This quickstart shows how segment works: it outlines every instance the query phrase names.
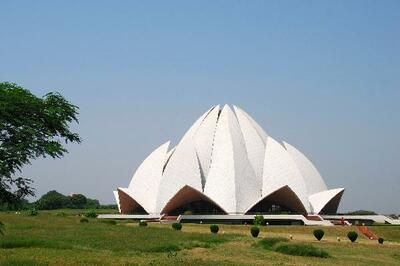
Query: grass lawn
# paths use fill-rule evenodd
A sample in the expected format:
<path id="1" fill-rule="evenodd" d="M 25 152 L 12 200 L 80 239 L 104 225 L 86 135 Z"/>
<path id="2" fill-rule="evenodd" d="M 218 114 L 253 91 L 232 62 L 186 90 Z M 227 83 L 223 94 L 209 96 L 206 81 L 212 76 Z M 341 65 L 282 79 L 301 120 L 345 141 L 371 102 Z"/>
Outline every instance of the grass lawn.
<path id="1" fill-rule="evenodd" d="M 333 265 L 400 265 L 400 226 L 371 226 L 370 230 L 385 238 L 384 246 L 360 236 L 356 243 L 350 243 L 346 236 L 347 232 L 357 228 L 341 227 L 324 227 L 325 235 L 322 241 L 318 242 L 311 233 L 317 227 L 293 226 L 272 226 L 262 227 L 258 238 L 251 238 L 248 226 L 230 225 L 221 225 L 218 235 L 211 235 L 208 225 L 184 224 L 181 232 L 173 230 L 170 225 L 165 225 L 149 223 L 147 227 L 139 227 L 137 223 L 120 221 L 115 225 L 104 223 L 97 219 L 89 219 L 89 223 L 80 223 L 79 210 L 64 210 L 68 216 L 57 216 L 58 211 L 40 212 L 38 216 L 28 216 L 24 214 L 0 213 L 0 219 L 5 225 L 5 235 L 0 237 L 0 265 L 172 265 L 176 264 L 187 265 Z M 328 258 L 297 256 L 282 254 L 278 250 L 292 250 L 307 245 L 328 253 Z M 294 239 L 284 243 L 290 247 L 265 248 L 259 243 L 262 238 L 284 237 L 288 239 L 291 234 Z M 339 236 L 341 241 L 337 242 Z"/>

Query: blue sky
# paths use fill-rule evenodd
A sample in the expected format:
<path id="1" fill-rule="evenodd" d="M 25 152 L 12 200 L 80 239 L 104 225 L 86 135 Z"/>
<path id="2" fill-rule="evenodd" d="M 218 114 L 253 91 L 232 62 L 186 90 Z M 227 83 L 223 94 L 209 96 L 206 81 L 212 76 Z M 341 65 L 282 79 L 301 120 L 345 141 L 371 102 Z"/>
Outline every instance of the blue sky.
<path id="1" fill-rule="evenodd" d="M 400 14 L 400 1 L 161 1 L 157 2 L 141 1 L 2 1 L 0 6 L 0 80 L 16 82 L 40 96 L 49 91 L 59 91 L 80 108 L 80 125 L 73 125 L 85 141 L 80 145 L 69 145 L 70 153 L 62 160 L 40 159 L 24 169 L 24 176 L 34 178 L 38 196 L 53 188 L 64 193 L 82 193 L 110 204 L 113 200 L 112 191 L 114 187 L 127 185 L 135 169 L 147 154 L 160 144 L 171 139 L 175 144 L 193 122 L 213 104 L 237 104 L 249 113 L 274 137 L 292 143 L 310 157 L 322 174 L 329 187 L 346 187 L 340 210 L 370 209 L 386 213 L 399 212 L 400 193 Z"/>

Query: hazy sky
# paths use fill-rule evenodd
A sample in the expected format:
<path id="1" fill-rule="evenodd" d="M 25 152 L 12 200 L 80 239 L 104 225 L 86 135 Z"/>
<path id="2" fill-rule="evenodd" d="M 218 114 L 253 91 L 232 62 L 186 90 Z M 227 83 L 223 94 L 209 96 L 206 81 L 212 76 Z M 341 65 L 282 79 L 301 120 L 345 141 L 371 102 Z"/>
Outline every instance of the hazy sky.
<path id="1" fill-rule="evenodd" d="M 369 209 L 385 213 L 400 212 L 400 1 L 347 1 L 162 1 L 158 2 L 140 1 L 1 1 L 0 6 L 0 81 L 16 82 L 40 96 L 50 91 L 59 91 L 80 108 L 80 125 L 73 125 L 83 138 L 83 144 L 68 146 L 70 152 L 63 160 L 39 159 L 24 169 L 23 176 L 34 178 L 38 196 L 52 189 L 65 193 L 82 193 L 106 203 L 113 203 L 112 191 L 116 186 L 127 186 L 134 171 L 145 157 L 159 145 L 170 139 L 175 144 L 198 117 L 214 104 L 235 104 L 247 111 L 272 137 L 287 141 L 300 149 L 314 162 L 330 188 L 346 187 L 340 210 Z"/>

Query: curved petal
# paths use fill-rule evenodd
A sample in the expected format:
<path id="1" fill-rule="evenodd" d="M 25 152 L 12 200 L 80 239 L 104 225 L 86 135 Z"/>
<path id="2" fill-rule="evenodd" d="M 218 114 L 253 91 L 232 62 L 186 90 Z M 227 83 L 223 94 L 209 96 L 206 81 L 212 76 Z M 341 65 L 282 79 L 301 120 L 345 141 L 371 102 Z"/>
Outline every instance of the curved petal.
<path id="1" fill-rule="evenodd" d="M 184 138 L 176 147 L 163 173 L 158 190 L 156 206 L 156 213 L 159 213 L 172 196 L 176 194 L 180 189 L 186 185 L 188 185 L 198 190 L 202 191 L 202 185 L 199 164 L 194 146 L 194 142 L 192 138 Z"/>
<path id="2" fill-rule="evenodd" d="M 131 192 L 126 188 L 118 188 L 117 193 L 118 191 L 118 200 L 120 208 L 120 213 L 125 214 L 130 214 L 138 212 L 139 213 L 147 212 L 144 209 L 133 197 Z"/>
<path id="3" fill-rule="evenodd" d="M 250 163 L 254 171 L 256 176 L 260 183 L 262 183 L 262 177 L 264 160 L 265 152 L 265 143 L 263 139 L 257 131 L 254 125 L 248 117 L 249 116 L 243 112 L 240 108 L 234 106 L 235 113 L 238 120 L 243 137 L 245 144 L 248 157 Z"/>
<path id="4" fill-rule="evenodd" d="M 336 214 L 340 201 L 345 189 L 343 188 L 335 188 L 337 189 L 332 189 L 316 193 L 310 196 L 309 199 L 311 205 L 314 213 L 317 214 L 321 213 L 328 214 Z"/>
<path id="5" fill-rule="evenodd" d="M 163 171 L 163 169 L 167 159 L 167 153 L 170 142 L 166 142 L 151 153 L 143 162 L 136 171 L 130 183 L 128 188 L 131 193 L 135 196 L 135 200 L 149 213 L 155 213 L 156 199 Z"/>
<path id="6" fill-rule="evenodd" d="M 307 187 L 307 191 L 309 196 L 318 192 L 327 190 L 327 187 L 320 174 L 316 168 L 308 158 L 302 153 L 297 149 L 288 143 L 284 142 L 284 146 L 295 162 L 301 173 L 303 177 Z"/>
<path id="7" fill-rule="evenodd" d="M 263 195 L 268 195 L 275 191 L 283 186 L 288 185 L 296 194 L 301 201 L 308 212 L 310 208 L 309 205 L 307 191 L 305 182 L 297 166 L 289 154 L 283 146 L 274 139 L 270 137 L 268 137 L 266 148 L 263 176 Z"/>
<path id="8" fill-rule="evenodd" d="M 226 104 L 221 112 L 215 134 L 214 145 L 212 155 L 212 161 L 207 181 L 205 185 L 204 192 L 207 196 L 211 198 L 221 206 L 229 213 L 243 213 L 246 207 L 261 196 L 261 180 L 257 180 L 254 171 L 251 166 L 248 159 L 244 141 L 238 122 L 232 110 Z"/>

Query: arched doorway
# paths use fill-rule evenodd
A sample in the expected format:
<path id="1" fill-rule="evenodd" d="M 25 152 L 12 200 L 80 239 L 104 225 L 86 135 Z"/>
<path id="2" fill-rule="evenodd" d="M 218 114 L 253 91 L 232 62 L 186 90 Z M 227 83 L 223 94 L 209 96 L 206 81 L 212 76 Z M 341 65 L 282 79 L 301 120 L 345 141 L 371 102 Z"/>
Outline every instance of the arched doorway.
<path id="1" fill-rule="evenodd" d="M 290 187 L 286 185 L 277 190 L 261 199 L 248 210 L 245 214 L 280 214 L 284 213 L 289 214 L 307 214 L 307 212 L 300 200 Z"/>
<path id="2" fill-rule="evenodd" d="M 162 214 L 173 215 L 178 215 L 187 213 L 194 214 L 226 214 L 226 212 L 217 204 L 205 195 L 199 191 L 191 187 L 186 185 L 175 194 L 166 205 L 161 212 Z"/>

